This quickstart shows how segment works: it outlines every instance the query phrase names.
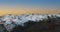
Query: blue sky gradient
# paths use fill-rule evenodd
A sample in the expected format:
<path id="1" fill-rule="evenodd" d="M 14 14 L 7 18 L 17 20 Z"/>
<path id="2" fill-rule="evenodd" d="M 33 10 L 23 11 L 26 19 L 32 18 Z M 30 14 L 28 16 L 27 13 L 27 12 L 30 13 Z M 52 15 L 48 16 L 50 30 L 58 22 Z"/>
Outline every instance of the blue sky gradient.
<path id="1" fill-rule="evenodd" d="M 4 5 L 2 6 L 6 5 L 11 6 L 17 6 L 15 5 L 22 6 L 36 6 L 41 7 L 39 6 L 44 7 L 55 7 L 60 8 L 60 0 L 0 0 L 0 5 Z"/>
<path id="2" fill-rule="evenodd" d="M 47 14 L 60 13 L 60 0 L 0 0 L 0 15 L 9 14 L 7 13 L 16 14 L 22 14 L 25 13 L 23 14 L 28 13 L 40 13 Z"/>

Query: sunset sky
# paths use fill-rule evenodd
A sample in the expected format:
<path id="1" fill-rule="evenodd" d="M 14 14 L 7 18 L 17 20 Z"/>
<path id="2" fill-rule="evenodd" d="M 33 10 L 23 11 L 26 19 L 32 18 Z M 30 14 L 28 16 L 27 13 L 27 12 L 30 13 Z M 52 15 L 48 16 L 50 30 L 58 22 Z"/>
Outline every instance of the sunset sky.
<path id="1" fill-rule="evenodd" d="M 0 15 L 11 14 L 28 14 L 32 13 L 39 14 L 53 14 L 60 13 L 60 0 L 0 0 Z"/>

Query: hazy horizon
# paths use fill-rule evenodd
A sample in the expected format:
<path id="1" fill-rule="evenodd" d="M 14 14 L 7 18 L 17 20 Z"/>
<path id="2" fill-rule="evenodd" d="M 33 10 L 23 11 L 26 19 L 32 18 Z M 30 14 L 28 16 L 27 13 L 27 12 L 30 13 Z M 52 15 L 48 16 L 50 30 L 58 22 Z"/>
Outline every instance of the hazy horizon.
<path id="1" fill-rule="evenodd" d="M 0 15 L 11 14 L 28 14 L 32 13 L 37 14 L 56 14 L 60 13 L 60 0 L 0 0 Z"/>

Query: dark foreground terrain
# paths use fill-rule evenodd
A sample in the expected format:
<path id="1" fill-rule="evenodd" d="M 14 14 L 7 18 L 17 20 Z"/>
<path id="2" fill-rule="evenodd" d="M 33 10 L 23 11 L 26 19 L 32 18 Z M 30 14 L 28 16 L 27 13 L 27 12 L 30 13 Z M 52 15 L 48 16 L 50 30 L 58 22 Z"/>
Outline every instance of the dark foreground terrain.
<path id="1" fill-rule="evenodd" d="M 58 17 L 57 19 L 53 18 L 51 19 L 50 17 L 48 20 L 38 21 L 40 22 L 29 21 L 23 24 L 26 26 L 23 27 L 19 25 L 15 27 L 14 28 L 12 31 L 9 32 L 59 32 L 60 32 L 60 19 Z M 8 32 L 7 30 L 3 30 L 2 32 Z M 1 24 L 0 26 L 1 28 Z M 4 29 L 5 29 L 5 28 L 4 27 Z"/>
<path id="2" fill-rule="evenodd" d="M 31 21 L 33 22 L 30 21 L 25 23 L 25 27 L 18 26 L 13 29 L 12 32 L 60 32 L 60 19 L 56 19 L 54 18 L 52 19 L 44 20 L 39 22 L 35 22 Z"/>

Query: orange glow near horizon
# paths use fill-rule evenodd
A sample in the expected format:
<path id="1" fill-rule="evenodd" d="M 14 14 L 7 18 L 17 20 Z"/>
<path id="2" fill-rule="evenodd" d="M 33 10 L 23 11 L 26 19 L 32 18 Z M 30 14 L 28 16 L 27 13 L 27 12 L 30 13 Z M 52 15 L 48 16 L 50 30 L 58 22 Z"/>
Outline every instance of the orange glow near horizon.
<path id="1" fill-rule="evenodd" d="M 43 9 L 43 8 L 39 8 L 37 9 L 35 8 L 34 10 L 33 8 L 22 8 L 22 9 L 19 9 L 19 8 L 5 8 L 3 7 L 3 8 L 0 8 L 0 17 L 1 15 L 6 15 L 6 14 L 14 14 L 14 15 L 19 15 L 19 14 L 31 14 L 34 13 L 34 14 L 57 14 L 57 13 L 60 13 L 60 10 L 59 9 Z M 21 7 L 20 8 L 21 8 Z"/>
<path id="2" fill-rule="evenodd" d="M 11 14 L 17 15 L 20 14 L 32 14 L 30 13 L 39 14 L 55 14 L 60 13 L 59 11 L 0 11 L 0 15 Z"/>

